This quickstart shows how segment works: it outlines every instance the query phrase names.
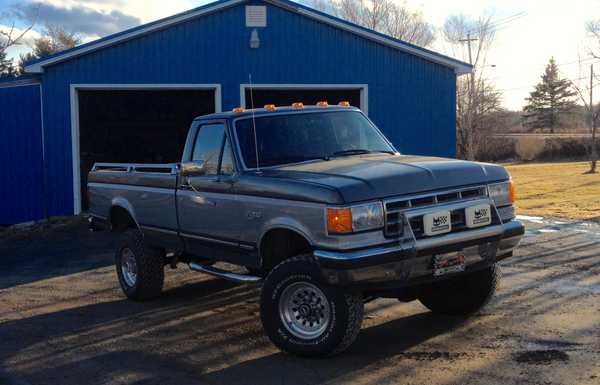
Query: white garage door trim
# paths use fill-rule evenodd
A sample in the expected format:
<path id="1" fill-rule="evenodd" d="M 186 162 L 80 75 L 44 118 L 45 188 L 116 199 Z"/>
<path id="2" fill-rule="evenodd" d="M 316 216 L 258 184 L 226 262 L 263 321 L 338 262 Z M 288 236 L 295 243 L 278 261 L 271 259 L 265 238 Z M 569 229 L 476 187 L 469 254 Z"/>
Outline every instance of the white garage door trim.
<path id="1" fill-rule="evenodd" d="M 222 112 L 221 84 L 70 84 L 70 104 L 72 153 L 74 209 L 74 215 L 81 213 L 81 193 L 80 170 L 80 145 L 79 108 L 78 91 L 81 90 L 195 90 L 215 90 L 215 112 Z"/>
<path id="2" fill-rule="evenodd" d="M 251 84 L 240 84 L 240 106 L 243 108 L 247 108 L 245 94 L 246 89 L 251 88 L 261 90 L 269 89 L 286 90 L 302 90 L 319 89 L 342 90 L 360 90 L 360 108 L 368 117 L 368 84 Z"/>

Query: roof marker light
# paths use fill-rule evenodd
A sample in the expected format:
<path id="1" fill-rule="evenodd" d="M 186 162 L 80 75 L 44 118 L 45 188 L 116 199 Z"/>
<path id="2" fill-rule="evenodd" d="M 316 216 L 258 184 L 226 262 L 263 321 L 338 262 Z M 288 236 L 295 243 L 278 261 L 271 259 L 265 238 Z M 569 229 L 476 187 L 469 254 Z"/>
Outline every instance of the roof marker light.
<path id="1" fill-rule="evenodd" d="M 350 107 L 350 102 L 348 101 L 340 101 L 339 104 L 339 106 L 344 107 Z"/>
<path id="2" fill-rule="evenodd" d="M 292 104 L 292 107 L 295 109 L 302 109 L 304 108 L 304 104 L 301 102 L 296 102 Z"/>
<path id="3" fill-rule="evenodd" d="M 235 113 L 241 113 L 245 111 L 244 108 L 240 107 L 237 107 L 232 110 Z"/>
<path id="4" fill-rule="evenodd" d="M 319 101 L 317 104 L 318 107 L 328 107 L 329 105 L 330 104 L 326 101 Z"/>
<path id="5" fill-rule="evenodd" d="M 263 107 L 268 111 L 275 111 L 276 109 L 276 108 L 275 104 L 267 104 Z"/>

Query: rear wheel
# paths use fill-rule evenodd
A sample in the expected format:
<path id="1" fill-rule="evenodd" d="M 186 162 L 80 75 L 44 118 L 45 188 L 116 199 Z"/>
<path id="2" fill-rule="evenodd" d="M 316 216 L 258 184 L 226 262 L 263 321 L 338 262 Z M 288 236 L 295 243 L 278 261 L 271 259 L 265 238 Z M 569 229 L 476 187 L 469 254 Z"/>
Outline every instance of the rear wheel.
<path id="1" fill-rule="evenodd" d="M 145 246 L 142 234 L 138 229 L 131 229 L 123 232 L 123 238 L 116 252 L 115 259 L 117 275 L 122 289 L 126 296 L 133 300 L 141 301 L 151 299 L 159 296 L 162 290 L 164 282 L 164 272 L 165 256 L 162 250 Z"/>
<path id="2" fill-rule="evenodd" d="M 494 294 L 498 285 L 500 278 L 500 267 L 493 265 L 488 268 L 469 273 L 450 279 L 434 283 L 426 288 L 420 293 L 419 298 L 420 302 L 434 313 L 456 316 L 468 316 L 482 309 L 490 300 Z"/>
<path id="3" fill-rule="evenodd" d="M 319 268 L 311 255 L 303 255 L 283 261 L 270 272 L 264 283 L 261 296 L 261 318 L 265 331 L 273 343 L 282 350 L 294 354 L 305 356 L 325 356 L 340 353 L 352 344 L 360 331 L 363 315 L 363 304 L 361 295 L 323 284 L 320 280 Z"/>

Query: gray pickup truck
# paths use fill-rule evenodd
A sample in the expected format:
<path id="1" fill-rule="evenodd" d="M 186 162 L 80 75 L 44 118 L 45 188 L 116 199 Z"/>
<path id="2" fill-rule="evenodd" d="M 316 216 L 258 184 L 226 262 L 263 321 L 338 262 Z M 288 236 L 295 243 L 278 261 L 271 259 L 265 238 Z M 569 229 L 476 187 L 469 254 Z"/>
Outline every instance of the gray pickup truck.
<path id="1" fill-rule="evenodd" d="M 317 106 L 274 107 L 221 113 L 198 117 L 191 126 L 180 164 L 96 164 L 89 175 L 90 212 L 93 227 L 107 226 L 124 237 L 116 252 L 116 269 L 123 292 L 134 301 L 158 297 L 163 287 L 165 266 L 185 263 L 193 270 L 240 282 L 263 284 L 259 308 L 264 329 L 273 343 L 286 352 L 307 356 L 323 356 L 341 352 L 355 340 L 362 324 L 364 303 L 383 297 L 409 301 L 418 300 L 434 313 L 467 317 L 484 306 L 495 292 L 499 277 L 497 262 L 512 255 L 524 232 L 524 226 L 515 219 L 515 194 L 509 174 L 502 166 L 448 159 L 400 154 L 377 128 L 361 111 L 345 104 L 333 107 L 323 103 Z"/>

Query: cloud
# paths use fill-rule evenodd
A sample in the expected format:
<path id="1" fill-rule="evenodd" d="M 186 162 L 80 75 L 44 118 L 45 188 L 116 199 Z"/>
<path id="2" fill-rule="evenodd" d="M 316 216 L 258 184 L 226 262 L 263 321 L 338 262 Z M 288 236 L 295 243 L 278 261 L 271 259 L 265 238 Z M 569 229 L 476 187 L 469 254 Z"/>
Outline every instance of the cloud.
<path id="1" fill-rule="evenodd" d="M 14 9 L 18 17 L 27 20 L 35 19 L 38 24 L 42 25 L 46 24 L 63 26 L 68 31 L 90 36 L 103 36 L 121 31 L 140 24 L 142 20 L 135 16 L 129 15 L 117 9 L 107 10 L 99 10 L 86 5 L 74 5 L 67 7 L 60 6 L 52 3 L 31 2 L 16 4 Z"/>

